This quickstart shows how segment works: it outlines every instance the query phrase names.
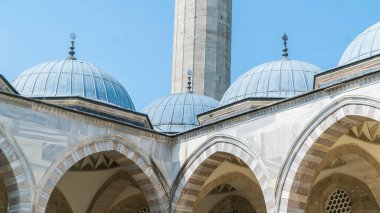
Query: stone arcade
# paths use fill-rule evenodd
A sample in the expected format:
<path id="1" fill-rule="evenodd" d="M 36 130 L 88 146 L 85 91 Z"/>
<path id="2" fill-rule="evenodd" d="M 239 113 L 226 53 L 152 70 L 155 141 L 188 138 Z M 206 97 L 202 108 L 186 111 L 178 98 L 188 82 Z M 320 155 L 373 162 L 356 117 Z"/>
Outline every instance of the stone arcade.
<path id="1" fill-rule="evenodd" d="M 324 71 L 312 64 L 293 59 L 288 55 L 287 36 L 283 35 L 284 48 L 277 61 L 268 62 L 251 69 L 230 85 L 231 0 L 176 0 L 173 66 L 173 94 L 160 98 L 137 113 L 128 93 L 115 77 L 93 64 L 80 60 L 74 51 L 75 34 L 71 34 L 72 44 L 67 59 L 43 63 L 26 70 L 10 83 L 0 75 L 0 212 L 129 212 L 133 213 L 162 212 L 262 213 L 293 212 L 380 212 L 380 22 L 370 27 L 362 33 L 348 46 L 336 68 Z"/>

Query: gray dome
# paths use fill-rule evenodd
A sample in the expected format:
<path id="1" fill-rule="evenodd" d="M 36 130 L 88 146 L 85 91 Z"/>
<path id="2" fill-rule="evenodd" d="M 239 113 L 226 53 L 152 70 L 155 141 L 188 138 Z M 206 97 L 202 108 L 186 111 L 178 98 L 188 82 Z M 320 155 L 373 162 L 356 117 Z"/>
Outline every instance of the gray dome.
<path id="1" fill-rule="evenodd" d="M 225 105 L 247 98 L 287 98 L 313 90 L 314 75 L 322 71 L 321 69 L 309 63 L 300 61 L 285 59 L 287 60 L 274 61 L 260 65 L 255 67 L 238 78 L 228 89 L 225 93 L 220 103 L 221 106 Z"/>
<path id="2" fill-rule="evenodd" d="M 345 65 L 354 62 L 379 54 L 380 54 L 380 22 L 378 22 L 365 30 L 365 31 L 358 35 L 350 44 L 346 49 L 339 62 L 338 65 L 339 66 Z"/>
<path id="3" fill-rule="evenodd" d="M 192 93 L 180 93 L 164 97 L 157 100 L 150 104 L 141 111 L 148 115 L 155 130 L 162 132 L 173 133 L 182 132 L 190 129 L 198 125 L 197 115 L 215 108 L 218 106 L 218 101 L 210 97 L 198 94 Z"/>
<path id="4" fill-rule="evenodd" d="M 115 105 L 128 109 L 133 110 L 135 109 L 133 103 L 126 90 L 113 76 L 94 65 L 86 62 L 74 59 L 67 59 L 43 63 L 28 69 L 15 78 L 16 79 L 11 83 L 20 94 L 30 97 L 69 97 L 78 96 Z"/>

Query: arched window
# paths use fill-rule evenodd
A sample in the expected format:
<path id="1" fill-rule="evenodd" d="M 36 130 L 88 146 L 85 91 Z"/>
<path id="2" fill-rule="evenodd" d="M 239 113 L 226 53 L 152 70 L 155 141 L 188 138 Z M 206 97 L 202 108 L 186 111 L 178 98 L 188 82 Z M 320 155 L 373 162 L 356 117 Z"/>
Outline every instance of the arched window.
<path id="1" fill-rule="evenodd" d="M 143 207 L 139 209 L 138 208 L 137 213 L 150 213 L 150 211 L 148 207 Z"/>
<path id="2" fill-rule="evenodd" d="M 326 213 L 333 213 L 337 212 L 344 213 L 351 213 L 352 211 L 351 203 L 351 199 L 348 193 L 345 191 L 341 189 L 338 189 L 334 192 L 333 192 L 329 198 L 326 203 Z"/>
<path id="3" fill-rule="evenodd" d="M 241 213 L 241 211 L 240 210 L 236 208 L 232 208 L 230 211 L 230 213 Z"/>

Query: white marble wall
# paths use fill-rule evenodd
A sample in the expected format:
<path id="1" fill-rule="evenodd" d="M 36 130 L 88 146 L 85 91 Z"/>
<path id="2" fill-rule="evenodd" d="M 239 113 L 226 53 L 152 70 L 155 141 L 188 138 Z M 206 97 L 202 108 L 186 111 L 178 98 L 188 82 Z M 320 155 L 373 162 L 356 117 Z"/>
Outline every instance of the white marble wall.
<path id="1" fill-rule="evenodd" d="M 171 161 L 170 150 L 171 146 L 169 138 L 152 133 L 146 132 L 142 134 L 145 131 L 131 127 L 114 124 L 108 121 L 89 117 L 79 114 L 69 112 L 59 109 L 43 109 L 43 104 L 38 104 L 34 103 L 30 106 L 26 106 L 22 104 L 9 103 L 0 96 L 0 122 L 3 126 L 3 130 L 21 149 L 25 159 L 28 161 L 35 180 L 35 184 L 38 184 L 40 180 L 49 167 L 55 162 L 57 158 L 79 145 L 109 136 L 117 136 L 123 138 L 124 142 L 133 147 L 148 160 L 151 156 L 162 169 L 165 176 Z"/>
<path id="2" fill-rule="evenodd" d="M 290 148 L 295 142 L 296 137 L 300 135 L 305 128 L 311 121 L 319 116 L 322 110 L 344 97 L 356 97 L 363 96 L 379 100 L 380 102 L 380 83 L 369 85 L 359 85 L 355 88 L 351 89 L 339 94 L 327 94 L 321 95 L 317 100 L 287 109 L 274 114 L 263 116 L 239 123 L 232 123 L 226 127 L 222 127 L 212 132 L 204 133 L 201 130 L 190 132 L 179 137 L 172 151 L 172 158 L 173 164 L 172 179 L 178 171 L 184 165 L 187 159 L 193 155 L 196 151 L 200 147 L 210 139 L 217 135 L 221 135 L 235 138 L 246 144 L 256 152 L 260 156 L 260 160 L 264 163 L 265 168 L 270 176 L 269 183 L 275 188 L 281 167 L 289 154 Z"/>
<path id="3" fill-rule="evenodd" d="M 195 154 L 209 141 L 217 136 L 223 140 L 223 138 L 232 138 L 239 143 L 245 144 L 257 155 L 255 159 L 263 170 L 261 175 L 269 185 L 269 192 L 263 193 L 269 193 L 273 195 L 283 166 L 296 139 L 313 120 L 321 116 L 321 112 L 330 106 L 348 97 L 366 97 L 376 101 L 380 100 L 380 74 L 374 74 L 370 76 L 364 77 L 325 90 L 321 90 L 262 109 L 256 110 L 183 133 L 174 137 L 167 136 L 145 129 L 124 125 L 103 119 L 55 107 L 31 100 L 9 95 L 0 94 L 0 122 L 2 131 L 21 151 L 22 158 L 26 159 L 34 184 L 37 186 L 42 178 L 52 165 L 58 165 L 57 160 L 72 150 L 81 145 L 98 140 L 107 141 L 107 137 L 120 137 L 124 143 L 133 148 L 146 159 L 152 159 L 158 166 L 169 189 L 179 176 L 181 169 L 189 159 L 196 158 Z"/>

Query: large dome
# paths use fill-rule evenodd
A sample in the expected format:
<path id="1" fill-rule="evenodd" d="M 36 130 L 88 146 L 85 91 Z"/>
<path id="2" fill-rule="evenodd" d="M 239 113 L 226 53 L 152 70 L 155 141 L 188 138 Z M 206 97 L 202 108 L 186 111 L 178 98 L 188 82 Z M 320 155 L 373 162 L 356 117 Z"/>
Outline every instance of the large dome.
<path id="1" fill-rule="evenodd" d="M 345 65 L 354 62 L 379 54 L 380 54 L 380 22 L 378 22 L 365 30 L 365 31 L 358 35 L 350 44 L 346 49 L 339 62 L 338 65 L 339 66 Z"/>
<path id="2" fill-rule="evenodd" d="M 247 98 L 286 98 L 290 97 L 311 91 L 313 89 L 314 75 L 322 71 L 321 69 L 309 63 L 285 58 L 282 60 L 269 62 L 255 67 L 238 78 L 229 88 L 225 93 L 220 103 L 221 106 L 225 105 Z"/>
<path id="3" fill-rule="evenodd" d="M 189 93 L 183 93 L 175 94 L 161 98 L 157 100 L 150 104 L 141 111 L 148 115 L 155 130 L 160 131 L 158 132 L 175 133 L 182 132 L 190 129 L 198 125 L 197 115 L 215 108 L 218 106 L 218 101 L 212 98 L 203 95 L 187 92 Z"/>
<path id="4" fill-rule="evenodd" d="M 122 107 L 126 109 L 134 110 L 135 109 L 132 101 L 125 88 L 111 75 L 93 64 L 78 60 L 74 58 L 69 58 L 67 59 L 43 63 L 28 69 L 15 78 L 16 79 L 11 83 L 20 94 L 30 97 L 70 97 L 77 96 L 99 101 Z"/>

